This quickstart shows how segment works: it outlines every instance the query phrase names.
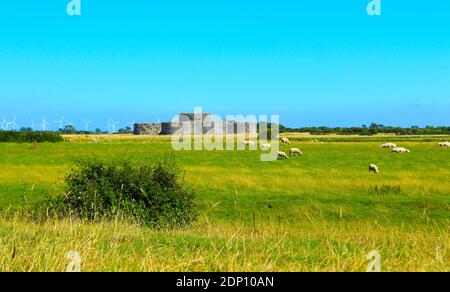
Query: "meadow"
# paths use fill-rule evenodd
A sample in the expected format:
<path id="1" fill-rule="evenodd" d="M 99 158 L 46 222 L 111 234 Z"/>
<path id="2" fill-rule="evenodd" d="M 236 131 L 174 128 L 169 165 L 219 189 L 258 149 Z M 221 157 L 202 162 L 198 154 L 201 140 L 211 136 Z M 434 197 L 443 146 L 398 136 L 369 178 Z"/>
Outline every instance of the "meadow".
<path id="1" fill-rule="evenodd" d="M 68 262 L 65 256 L 70 250 L 76 250 L 83 256 L 83 271 L 365 271 L 367 262 L 366 254 L 375 249 L 381 253 L 383 271 L 449 271 L 450 150 L 438 147 L 436 141 L 401 138 L 400 145 L 412 149 L 410 154 L 394 155 L 387 149 L 379 149 L 380 142 L 395 141 L 395 137 L 381 137 L 375 140 L 356 138 L 316 140 L 298 138 L 291 146 L 300 148 L 306 155 L 284 161 L 260 162 L 260 151 L 189 151 L 173 152 L 169 140 L 158 138 L 131 138 L 124 136 L 106 143 L 88 143 L 89 140 L 68 138 L 72 142 L 39 144 L 37 150 L 32 150 L 31 144 L 0 143 L 0 206 L 6 213 L 19 209 L 24 203 L 36 202 L 63 191 L 63 180 L 77 159 L 91 157 L 108 160 L 127 159 L 134 161 L 154 161 L 170 153 L 185 172 L 187 181 L 198 191 L 196 201 L 200 215 L 199 221 L 193 225 L 179 230 L 154 230 L 121 221 L 96 223 L 77 221 L 61 221 L 36 224 L 18 216 L 0 218 L 0 271 L 63 271 Z M 379 175 L 370 174 L 367 167 L 371 163 L 377 164 L 381 171 Z"/>

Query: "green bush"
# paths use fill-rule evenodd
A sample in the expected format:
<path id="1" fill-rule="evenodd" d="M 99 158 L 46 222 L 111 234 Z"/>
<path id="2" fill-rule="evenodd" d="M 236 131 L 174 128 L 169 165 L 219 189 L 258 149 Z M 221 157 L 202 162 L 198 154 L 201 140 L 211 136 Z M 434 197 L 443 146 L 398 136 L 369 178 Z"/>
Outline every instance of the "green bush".
<path id="1" fill-rule="evenodd" d="M 69 175 L 65 179 L 65 195 L 50 200 L 40 205 L 41 209 L 45 209 L 46 216 L 52 216 L 60 218 L 75 218 L 91 220 L 122 217 L 129 219 L 135 219 L 144 224 L 152 226 L 182 226 L 194 221 L 196 217 L 193 191 L 185 182 L 183 174 L 177 167 L 173 160 L 166 158 L 155 164 L 151 165 L 144 164 L 136 165 L 128 161 L 105 162 L 94 159 L 79 162 Z"/>
<path id="2" fill-rule="evenodd" d="M 21 143 L 30 143 L 35 142 L 39 143 L 46 142 L 53 142 L 51 143 L 59 142 L 63 142 L 64 140 L 62 136 L 56 133 L 52 132 L 36 132 L 24 131 L 20 132 L 14 131 L 4 131 L 0 130 L 0 142 Z"/>

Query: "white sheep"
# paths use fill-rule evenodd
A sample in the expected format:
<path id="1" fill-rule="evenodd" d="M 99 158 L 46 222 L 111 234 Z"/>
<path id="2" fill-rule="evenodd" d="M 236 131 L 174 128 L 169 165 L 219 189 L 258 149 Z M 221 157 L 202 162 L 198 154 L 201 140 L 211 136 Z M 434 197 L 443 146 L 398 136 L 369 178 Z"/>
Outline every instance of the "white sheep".
<path id="1" fill-rule="evenodd" d="M 290 156 L 299 156 L 303 155 L 302 151 L 300 149 L 296 148 L 291 148 L 290 151 Z"/>
<path id="2" fill-rule="evenodd" d="M 278 157 L 278 159 L 282 160 L 285 159 L 289 159 L 289 157 L 286 153 L 282 151 L 278 151 L 277 153 Z"/>
<path id="3" fill-rule="evenodd" d="M 369 167 L 369 171 L 370 173 L 374 173 L 378 174 L 379 172 L 379 168 L 374 164 L 370 164 Z"/>
<path id="4" fill-rule="evenodd" d="M 272 147 L 270 143 L 261 143 L 261 145 L 260 145 L 262 150 L 268 150 L 272 148 L 270 147 Z"/>
<path id="5" fill-rule="evenodd" d="M 392 143 L 387 143 L 382 145 L 381 144 L 380 148 L 396 148 L 397 146 L 396 144 Z"/>
<path id="6" fill-rule="evenodd" d="M 282 145 L 290 145 L 290 140 L 288 138 L 284 137 L 285 138 L 281 138 L 281 141 Z"/>
<path id="7" fill-rule="evenodd" d="M 410 150 L 403 147 L 395 147 L 397 148 L 393 148 L 391 152 L 394 153 L 408 153 L 412 152 Z"/>
<path id="8" fill-rule="evenodd" d="M 441 147 L 450 147 L 450 142 L 442 142 L 437 144 L 440 146 Z"/>

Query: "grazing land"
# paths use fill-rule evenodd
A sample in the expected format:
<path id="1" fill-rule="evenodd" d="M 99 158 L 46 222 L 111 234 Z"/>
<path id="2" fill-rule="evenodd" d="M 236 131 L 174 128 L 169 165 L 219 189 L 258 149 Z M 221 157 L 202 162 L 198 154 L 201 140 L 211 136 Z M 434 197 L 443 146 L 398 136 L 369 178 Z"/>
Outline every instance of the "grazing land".
<path id="1" fill-rule="evenodd" d="M 372 249 L 380 252 L 383 271 L 450 271 L 449 237 L 450 209 L 450 149 L 437 147 L 437 142 L 449 139 L 443 136 L 425 138 L 421 137 L 313 137 L 290 134 L 292 146 L 282 146 L 282 150 L 288 152 L 290 147 L 300 148 L 305 155 L 284 161 L 260 162 L 260 151 L 173 151 L 169 139 L 158 137 L 134 137 L 123 135 L 108 142 L 92 143 L 92 139 L 84 136 L 68 136 L 63 143 L 41 143 L 33 150 L 31 144 L 0 143 L 0 206 L 4 213 L 12 213 L 27 203 L 38 202 L 63 191 L 65 177 L 77 159 L 91 157 L 109 160 L 122 159 L 151 162 L 171 153 L 185 173 L 187 181 L 198 191 L 196 201 L 200 215 L 199 222 L 180 230 L 154 230 L 125 222 L 103 222 L 97 223 L 66 220 L 39 224 L 30 222 L 19 216 L 2 216 L 0 220 L 0 271 L 64 271 L 68 261 L 65 254 L 76 249 L 83 258 L 82 269 L 86 271 L 365 271 L 367 263 L 366 256 Z M 395 142 L 400 146 L 410 149 L 411 153 L 397 155 L 379 147 L 382 142 Z M 380 174 L 369 174 L 368 167 L 372 162 L 380 168 Z"/>

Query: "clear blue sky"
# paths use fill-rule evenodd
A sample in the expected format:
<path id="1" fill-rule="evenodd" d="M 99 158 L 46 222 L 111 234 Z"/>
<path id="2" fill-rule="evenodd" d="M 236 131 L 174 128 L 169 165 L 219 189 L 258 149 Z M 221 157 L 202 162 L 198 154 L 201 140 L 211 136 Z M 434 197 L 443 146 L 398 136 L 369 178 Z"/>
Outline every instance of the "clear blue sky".
<path id="1" fill-rule="evenodd" d="M 196 106 L 203 106 L 204 110 L 218 114 L 279 114 L 281 122 L 289 126 L 309 126 L 313 125 L 344 126 L 368 124 L 372 121 L 392 125 L 450 125 L 450 0 L 382 0 L 382 16 L 369 17 L 365 11 L 369 0 L 238 0 L 130 0 L 126 1 L 82 0 L 82 17 L 71 17 L 66 14 L 67 0 L 29 0 L 25 1 L 2 1 L 0 8 L 0 117 L 10 120 L 16 115 L 21 126 L 45 116 L 50 122 L 62 116 L 82 127 L 81 118 L 94 120 L 94 127 L 105 127 L 107 117 L 121 121 L 120 127 L 133 120 L 141 121 L 167 120 L 179 111 L 191 111 Z"/>

